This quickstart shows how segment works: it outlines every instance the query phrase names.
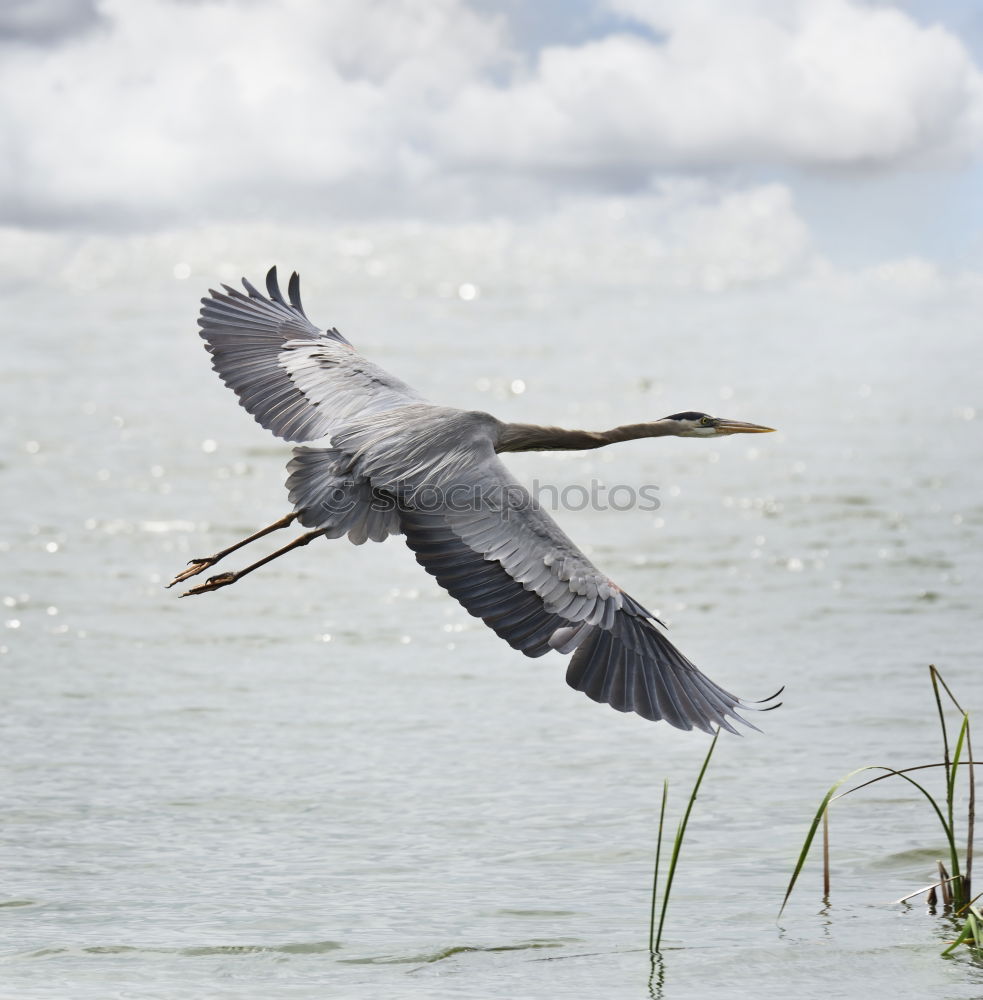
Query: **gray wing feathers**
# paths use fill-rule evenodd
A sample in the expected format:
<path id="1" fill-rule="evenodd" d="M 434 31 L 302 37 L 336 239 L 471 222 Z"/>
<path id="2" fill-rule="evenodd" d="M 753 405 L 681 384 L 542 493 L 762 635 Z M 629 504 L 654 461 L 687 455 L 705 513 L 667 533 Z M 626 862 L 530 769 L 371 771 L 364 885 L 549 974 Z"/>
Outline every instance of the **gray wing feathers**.
<path id="1" fill-rule="evenodd" d="M 568 684 L 596 701 L 607 703 L 621 712 L 634 712 L 653 721 L 663 719 L 681 730 L 697 728 L 711 733 L 714 724 L 735 733 L 727 717 L 745 721 L 734 711 L 742 702 L 706 678 L 656 628 L 650 614 L 626 594 L 608 627 L 583 622 L 571 623 L 568 617 L 549 610 L 539 595 L 519 584 L 499 561 L 481 556 L 453 531 L 442 514 L 402 509 L 400 522 L 408 544 L 419 562 L 451 596 L 513 646 L 529 656 L 539 656 L 553 648 L 562 653 L 574 652 L 567 674 Z"/>
<path id="2" fill-rule="evenodd" d="M 511 576 L 542 599 L 547 610 L 563 617 L 569 622 L 582 622 L 609 627 L 622 602 L 621 591 L 592 564 L 492 453 L 475 469 L 471 492 L 472 502 L 446 513 L 448 524 L 467 544 L 487 558 L 499 561 Z"/>
<path id="3" fill-rule="evenodd" d="M 625 605 L 610 631 L 596 627 L 578 647 L 568 667 L 567 683 L 596 701 L 609 703 L 620 711 L 633 711 L 650 720 L 663 719 L 680 729 L 698 728 L 710 732 L 715 724 L 734 733 L 727 716 L 749 725 L 735 710 L 743 704 L 739 699 L 707 678 L 656 628 L 648 612 L 625 594 Z"/>
<path id="4" fill-rule="evenodd" d="M 517 648 L 514 629 L 537 622 L 535 656 L 544 651 L 541 643 L 562 653 L 574 653 L 567 675 L 569 685 L 623 712 L 633 711 L 650 720 L 663 719 L 680 729 L 698 728 L 710 732 L 715 725 L 735 732 L 727 717 L 745 722 L 735 711 L 743 703 L 708 679 L 658 630 L 654 616 L 600 572 L 511 476 L 495 455 L 483 459 L 473 474 L 472 503 L 440 512 L 446 526 L 428 525 L 430 542 L 421 540 L 421 526 L 404 530 L 418 558 L 448 591 Z M 465 578 L 451 575 L 459 567 L 469 568 L 478 583 L 469 591 Z M 511 591 L 502 583 L 503 577 L 514 583 Z M 474 557 L 484 559 L 485 569 Z"/>
<path id="5" fill-rule="evenodd" d="M 210 299 L 204 299 L 199 322 L 202 336 L 212 357 L 212 366 L 224 383 L 235 391 L 242 405 L 263 426 L 287 440 L 309 440 L 325 436 L 331 426 L 323 414 L 314 409 L 277 360 L 287 338 L 316 337 L 317 331 L 303 318 L 283 317 L 268 309 L 266 301 L 251 299 L 228 287 L 226 295 L 213 291 Z"/>
<path id="6" fill-rule="evenodd" d="M 516 583 L 499 562 L 485 559 L 460 539 L 439 514 L 404 509 L 402 513 L 402 526 L 408 546 L 413 550 L 419 563 L 454 597 L 473 615 L 480 618 L 513 647 L 532 657 L 543 655 L 551 649 L 549 640 L 553 633 L 568 622 L 558 615 L 547 612 L 537 595 Z"/>
<path id="7" fill-rule="evenodd" d="M 292 309 L 307 319 L 301 303 L 299 285 L 299 276 L 297 272 L 293 272 L 288 282 L 288 291 L 289 303 L 284 300 L 278 284 L 275 266 L 267 273 L 266 284 L 270 299 L 283 307 Z M 327 335 L 346 343 L 350 343 L 335 329 L 327 331 Z M 261 298 L 263 297 L 243 278 L 243 283 L 252 297 Z"/>
<path id="8" fill-rule="evenodd" d="M 342 422 L 355 414 L 377 412 L 421 400 L 413 390 L 357 354 L 337 330 L 320 331 L 306 318 L 301 304 L 297 274 L 290 276 L 287 300 L 282 296 L 273 267 L 267 276 L 268 299 L 243 278 L 246 294 L 224 285 L 224 292 L 210 291 L 210 297 L 203 299 L 199 318 L 200 334 L 212 356 L 212 366 L 226 384 L 235 391 L 242 405 L 260 424 L 285 440 L 307 441 L 325 437 Z"/>
<path id="9" fill-rule="evenodd" d="M 424 402 L 423 398 L 413 389 L 352 350 L 329 341 L 317 342 L 294 341 L 286 343 L 278 362 L 311 405 L 328 414 L 331 428 L 336 429 L 353 418 L 397 409 L 405 406 Z"/>

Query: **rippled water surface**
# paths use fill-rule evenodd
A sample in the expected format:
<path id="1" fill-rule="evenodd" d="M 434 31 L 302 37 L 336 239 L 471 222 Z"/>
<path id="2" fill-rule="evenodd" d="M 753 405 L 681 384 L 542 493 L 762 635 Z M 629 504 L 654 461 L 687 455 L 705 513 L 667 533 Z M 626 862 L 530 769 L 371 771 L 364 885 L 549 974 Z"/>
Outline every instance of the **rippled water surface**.
<path id="1" fill-rule="evenodd" d="M 2 995 L 15 997 L 729 997 L 980 996 L 983 972 L 966 959 L 938 958 L 952 925 L 889 901 L 928 883 L 942 844 L 931 814 L 902 786 L 843 803 L 833 816 L 834 894 L 825 908 L 815 865 L 780 922 L 776 910 L 809 819 L 828 783 L 861 763 L 922 763 L 937 756 L 927 664 L 935 661 L 968 707 L 983 707 L 980 606 L 983 536 L 981 356 L 973 311 L 942 300 L 894 303 L 777 291 L 685 298 L 647 292 L 643 283 L 614 286 L 497 272 L 448 277 L 410 260 L 392 281 L 307 266 L 305 304 L 315 321 L 338 325 L 361 348 L 437 401 L 493 411 L 502 418 L 598 428 L 694 408 L 779 427 L 778 435 L 637 442 L 591 454 L 515 456 L 509 463 L 528 483 L 658 485 L 658 511 L 561 511 L 555 516 L 601 567 L 670 623 L 674 640 L 715 679 L 751 699 L 787 685 L 784 708 L 757 719 L 764 733 L 722 739 L 693 817 L 669 917 L 664 963 L 653 978 L 645 945 L 659 790 L 668 775 L 675 817 L 707 746 L 705 737 L 619 715 L 566 688 L 562 657 L 521 658 L 441 592 L 397 539 L 380 546 L 318 542 L 223 592 L 183 602 L 162 586 L 187 559 L 222 547 L 285 512 L 284 469 L 290 449 L 261 430 L 211 372 L 193 327 L 198 296 L 217 276 L 204 267 L 181 282 L 148 266 L 134 278 L 3 291 L 2 656 L 4 703 Z"/>

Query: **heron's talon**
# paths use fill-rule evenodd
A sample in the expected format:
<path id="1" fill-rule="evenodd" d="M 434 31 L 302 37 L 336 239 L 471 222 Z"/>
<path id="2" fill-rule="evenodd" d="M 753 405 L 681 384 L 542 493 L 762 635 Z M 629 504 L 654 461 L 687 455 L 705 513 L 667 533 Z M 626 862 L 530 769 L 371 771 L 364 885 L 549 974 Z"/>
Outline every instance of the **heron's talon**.
<path id="1" fill-rule="evenodd" d="M 235 582 L 238 576 L 235 572 L 225 572 L 208 578 L 205 582 L 191 589 L 180 595 L 181 597 L 192 596 L 209 592 L 230 584 Z"/>
<path id="2" fill-rule="evenodd" d="M 166 590 L 178 583 L 198 574 L 213 565 L 217 560 L 213 557 L 189 559 L 188 568 L 181 572 L 168 584 Z"/>

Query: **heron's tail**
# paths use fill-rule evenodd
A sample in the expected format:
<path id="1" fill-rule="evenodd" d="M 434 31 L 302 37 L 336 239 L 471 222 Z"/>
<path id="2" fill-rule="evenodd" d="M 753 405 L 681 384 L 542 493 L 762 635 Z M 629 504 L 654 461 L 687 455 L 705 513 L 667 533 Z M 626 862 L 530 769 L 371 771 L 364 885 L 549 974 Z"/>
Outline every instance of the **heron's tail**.
<path id="1" fill-rule="evenodd" d="M 396 504 L 391 497 L 373 489 L 369 481 L 352 474 L 350 457 L 334 449 L 320 449 L 299 447 L 294 449 L 294 456 L 287 466 L 289 475 L 286 483 L 290 500 L 298 514 L 300 522 L 306 527 L 324 530 L 326 537 L 335 538 L 347 534 L 353 544 L 361 544 L 368 540 L 383 542 L 389 535 L 402 533 Z"/>

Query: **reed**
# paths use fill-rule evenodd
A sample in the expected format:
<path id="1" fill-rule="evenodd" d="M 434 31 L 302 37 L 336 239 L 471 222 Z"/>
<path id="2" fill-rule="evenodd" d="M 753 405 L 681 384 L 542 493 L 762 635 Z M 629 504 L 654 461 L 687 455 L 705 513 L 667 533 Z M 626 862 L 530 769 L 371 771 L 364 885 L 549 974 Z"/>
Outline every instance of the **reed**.
<path id="1" fill-rule="evenodd" d="M 714 735 L 696 780 L 691 790 L 683 816 L 679 824 L 673 841 L 665 888 L 661 898 L 661 908 L 658 908 L 660 869 L 669 783 L 667 778 L 664 782 L 660 810 L 656 851 L 651 898 L 649 938 L 649 953 L 654 958 L 660 951 L 661 940 L 672 886 L 688 822 L 700 787 L 717 743 L 720 733 L 719 727 Z M 659 909 L 658 923 L 656 927 L 656 913 Z"/>
<path id="2" fill-rule="evenodd" d="M 972 894 L 975 826 L 975 766 L 980 763 L 973 758 L 970 718 L 933 664 L 929 669 L 942 738 L 943 761 L 900 769 L 879 765 L 869 765 L 856 769 L 834 783 L 825 794 L 813 819 L 789 881 L 779 913 L 783 912 L 802 871 L 820 824 L 823 823 L 823 868 L 824 900 L 828 900 L 830 889 L 830 873 L 828 839 L 829 810 L 832 802 L 891 777 L 900 778 L 912 786 L 922 795 L 942 827 L 948 852 L 948 870 L 942 860 L 938 861 L 938 880 L 896 901 L 899 905 L 925 892 L 929 908 L 934 907 L 940 894 L 945 913 L 965 920 L 957 939 L 942 953 L 948 955 L 960 944 L 967 943 L 978 957 L 983 957 L 983 918 Z M 957 841 L 956 800 L 960 766 L 967 776 L 967 810 L 965 828 L 965 849 L 961 857 Z M 943 768 L 945 785 L 944 801 L 940 802 L 922 783 L 911 777 L 911 773 Z M 950 733 L 945 711 L 944 697 L 959 714 L 960 722 L 955 742 L 950 749 Z M 884 772 L 840 792 L 841 787 L 858 775 L 870 771 Z"/>

